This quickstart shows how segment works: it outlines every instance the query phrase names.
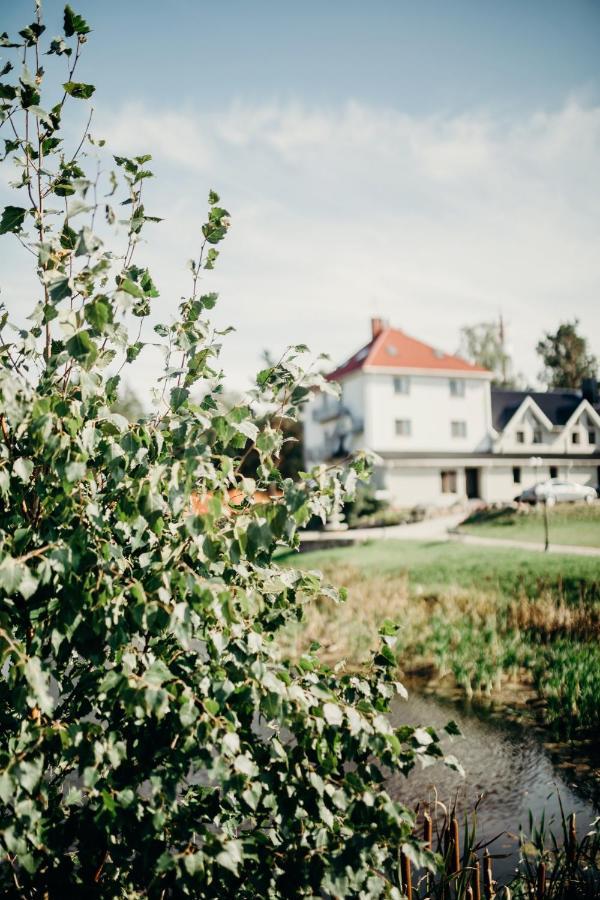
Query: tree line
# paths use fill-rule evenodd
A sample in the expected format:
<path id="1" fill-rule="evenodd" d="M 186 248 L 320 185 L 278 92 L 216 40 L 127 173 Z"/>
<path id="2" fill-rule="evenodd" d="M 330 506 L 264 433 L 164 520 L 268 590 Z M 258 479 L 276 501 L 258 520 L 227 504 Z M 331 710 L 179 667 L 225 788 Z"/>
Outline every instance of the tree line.
<path id="1" fill-rule="evenodd" d="M 535 347 L 542 365 L 539 375 L 540 380 L 547 389 L 580 388 L 584 379 L 596 379 L 598 375 L 599 361 L 591 352 L 587 338 L 580 333 L 578 319 L 560 323 L 555 331 L 545 332 Z M 514 365 L 506 346 L 503 319 L 496 321 L 486 321 L 462 327 L 459 353 L 471 362 L 489 369 L 494 375 L 493 384 L 499 387 L 520 389 L 526 387 L 524 376 L 515 371 Z"/>

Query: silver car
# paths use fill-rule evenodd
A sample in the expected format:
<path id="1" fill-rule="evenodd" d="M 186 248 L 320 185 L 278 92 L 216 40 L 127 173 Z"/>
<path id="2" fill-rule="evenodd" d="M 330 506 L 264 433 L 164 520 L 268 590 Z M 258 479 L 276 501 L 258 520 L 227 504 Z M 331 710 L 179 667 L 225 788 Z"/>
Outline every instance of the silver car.
<path id="1" fill-rule="evenodd" d="M 522 492 L 516 499 L 523 502 L 535 503 L 544 501 L 549 507 L 561 502 L 570 502 L 583 501 L 590 504 L 599 496 L 595 488 L 577 483 L 556 478 L 535 484 Z"/>

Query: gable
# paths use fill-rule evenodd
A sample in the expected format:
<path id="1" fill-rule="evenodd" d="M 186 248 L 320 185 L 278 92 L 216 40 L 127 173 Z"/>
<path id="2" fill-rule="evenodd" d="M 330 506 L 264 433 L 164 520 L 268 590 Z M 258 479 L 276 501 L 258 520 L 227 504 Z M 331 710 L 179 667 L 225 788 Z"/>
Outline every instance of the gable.
<path id="1" fill-rule="evenodd" d="M 581 396 L 578 391 L 570 390 L 541 392 L 508 390 L 496 388 L 492 388 L 491 394 L 492 410 L 492 423 L 497 432 L 503 431 L 529 397 L 553 426 L 564 427 L 582 401 Z"/>
<path id="2" fill-rule="evenodd" d="M 571 427 L 578 425 L 585 428 L 589 428 L 600 427 L 600 414 L 586 399 L 582 399 L 565 425 Z"/>
<path id="3" fill-rule="evenodd" d="M 510 430 L 517 430 L 521 427 L 528 424 L 533 428 L 542 428 L 549 432 L 553 431 L 553 423 L 532 398 L 531 396 L 526 396 L 525 398 L 506 424 L 504 430 L 510 426 Z"/>

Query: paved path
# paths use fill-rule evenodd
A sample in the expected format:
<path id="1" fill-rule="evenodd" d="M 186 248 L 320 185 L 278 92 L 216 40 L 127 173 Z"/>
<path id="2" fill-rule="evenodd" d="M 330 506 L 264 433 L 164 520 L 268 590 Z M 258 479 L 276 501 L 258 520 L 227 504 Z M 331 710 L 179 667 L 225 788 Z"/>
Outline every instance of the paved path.
<path id="1" fill-rule="evenodd" d="M 458 533 L 455 533 L 448 536 L 452 539 L 464 544 L 473 545 L 507 547 L 539 552 L 545 552 L 544 544 L 540 543 L 520 541 L 510 539 L 482 537 L 474 535 Z M 559 554 L 567 554 L 585 556 L 600 557 L 600 548 L 584 546 L 551 544 L 548 549 L 548 553 Z"/>
<path id="2" fill-rule="evenodd" d="M 343 540 L 361 542 L 368 540 L 400 539 L 423 540 L 437 540 L 444 541 L 449 539 L 449 530 L 456 528 L 465 517 L 465 512 L 431 518 L 420 522 L 373 528 L 360 528 L 343 531 L 318 531 L 302 532 L 301 537 L 302 543 L 337 543 Z"/>
<path id="3" fill-rule="evenodd" d="M 446 541 L 451 540 L 470 545 L 506 547 L 544 553 L 544 545 L 532 542 L 527 542 L 508 539 L 483 537 L 458 533 L 456 530 L 465 517 L 465 512 L 434 517 L 421 522 L 375 528 L 354 529 L 336 532 L 320 531 L 302 532 L 300 542 L 306 546 L 315 543 L 321 546 L 328 543 L 340 545 L 368 541 L 389 539 L 402 540 Z M 600 557 L 600 548 L 582 546 L 551 544 L 548 552 L 555 554 L 565 554 Z"/>

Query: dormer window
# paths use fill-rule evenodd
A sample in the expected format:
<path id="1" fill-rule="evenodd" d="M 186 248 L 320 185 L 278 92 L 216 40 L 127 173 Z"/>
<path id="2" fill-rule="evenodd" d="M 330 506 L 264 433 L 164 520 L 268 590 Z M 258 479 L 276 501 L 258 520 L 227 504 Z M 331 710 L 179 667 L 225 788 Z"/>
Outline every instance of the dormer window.
<path id="1" fill-rule="evenodd" d="M 578 431 L 574 431 L 571 436 L 571 440 L 572 444 L 576 445 L 580 444 L 580 434 Z"/>
<path id="2" fill-rule="evenodd" d="M 595 430 L 591 429 L 588 432 L 588 443 L 592 445 L 596 445 L 596 434 Z"/>
<path id="3" fill-rule="evenodd" d="M 518 444 L 524 444 L 525 442 L 525 432 L 522 430 L 520 430 L 516 432 L 516 440 Z"/>
<path id="4" fill-rule="evenodd" d="M 455 397 L 464 397 L 465 393 L 465 381 L 461 379 L 450 379 L 449 383 L 450 391 L 450 396 Z"/>
<path id="5" fill-rule="evenodd" d="M 408 395 L 410 392 L 410 378 L 407 376 L 395 376 L 393 380 L 394 390 L 394 394 L 399 394 Z"/>
<path id="6" fill-rule="evenodd" d="M 542 443 L 542 433 L 541 429 L 535 429 L 533 433 L 533 442 L 534 444 L 538 444 Z"/>

